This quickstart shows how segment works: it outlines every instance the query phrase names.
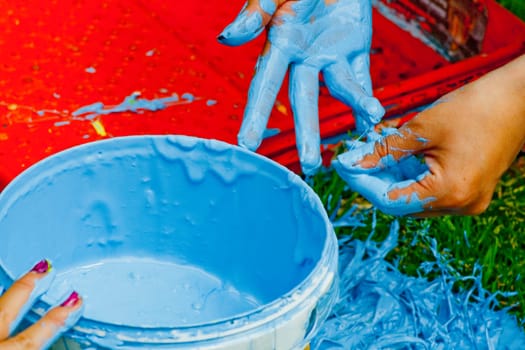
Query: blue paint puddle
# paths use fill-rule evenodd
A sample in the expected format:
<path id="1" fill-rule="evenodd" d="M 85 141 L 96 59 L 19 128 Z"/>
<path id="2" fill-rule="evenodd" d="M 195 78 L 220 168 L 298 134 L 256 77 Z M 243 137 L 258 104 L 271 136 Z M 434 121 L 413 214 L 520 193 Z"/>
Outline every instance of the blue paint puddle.
<path id="1" fill-rule="evenodd" d="M 93 265 L 75 266 L 57 275 L 55 282 L 55 290 L 48 291 L 48 295 L 63 294 L 59 286 L 75 286 L 75 290 L 88 298 L 83 316 L 90 319 L 101 320 L 115 324 L 137 325 L 143 327 L 153 327 L 166 325 L 176 320 L 181 327 L 204 323 L 211 319 L 217 320 L 243 313 L 254 309 L 262 304 L 253 296 L 238 290 L 231 284 L 226 283 L 220 278 L 192 265 L 132 257 L 99 261 Z"/>

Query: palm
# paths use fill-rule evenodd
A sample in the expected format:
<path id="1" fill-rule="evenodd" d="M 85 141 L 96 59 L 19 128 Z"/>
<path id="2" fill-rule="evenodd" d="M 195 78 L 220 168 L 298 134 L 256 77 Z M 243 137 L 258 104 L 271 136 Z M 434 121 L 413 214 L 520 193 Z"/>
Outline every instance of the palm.
<path id="1" fill-rule="evenodd" d="M 314 173 L 321 164 L 319 125 L 318 116 L 319 72 L 322 72 L 327 86 L 332 94 L 353 108 L 358 131 L 365 131 L 378 122 L 385 112 L 377 100 L 373 98 L 369 70 L 369 51 L 372 32 L 370 0 L 340 0 L 336 1 L 318 0 L 279 1 L 272 14 L 271 0 L 254 0 L 248 2 L 247 6 L 232 24 L 227 27 L 219 38 L 223 43 L 235 45 L 243 43 L 257 36 L 269 20 L 268 38 L 263 52 L 258 61 L 256 71 L 250 87 L 243 123 L 239 135 L 239 144 L 253 150 L 259 146 L 278 92 L 289 66 L 290 69 L 290 96 L 295 122 L 297 145 L 303 171 L 307 174 Z"/>

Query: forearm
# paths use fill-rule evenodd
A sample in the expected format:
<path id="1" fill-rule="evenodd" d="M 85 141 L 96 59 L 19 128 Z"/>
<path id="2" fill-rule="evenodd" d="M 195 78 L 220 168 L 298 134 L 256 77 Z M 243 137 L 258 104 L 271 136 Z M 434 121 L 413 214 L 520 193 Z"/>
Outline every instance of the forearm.
<path id="1" fill-rule="evenodd" d="M 472 84 L 466 92 L 466 97 L 472 101 L 465 106 L 476 112 L 470 117 L 478 119 L 479 123 L 484 123 L 491 127 L 482 129 L 487 133 L 479 135 L 485 139 L 480 139 L 479 142 L 486 142 L 490 144 L 492 140 L 499 140 L 498 146 L 493 151 L 498 151 L 502 161 L 508 166 L 513 160 L 525 142 L 525 54 L 506 65 L 488 74 Z"/>
<path id="2" fill-rule="evenodd" d="M 427 154 L 439 164 L 450 164 L 450 160 L 443 157 L 458 152 L 454 148 L 465 143 L 469 143 L 471 148 L 479 150 L 476 154 L 470 156 L 478 157 L 477 164 L 487 164 L 485 171 L 492 172 L 495 177 L 499 177 L 510 165 L 522 147 L 525 141 L 525 54 L 506 65 L 487 74 L 481 78 L 445 96 L 432 107 L 422 113 L 419 117 L 408 123 L 409 128 L 418 134 L 423 135 L 432 134 Z M 477 159 L 461 159 L 462 165 L 456 163 L 456 167 L 464 167 Z M 498 159 L 498 165 L 496 169 L 488 167 L 493 165 L 485 159 Z"/>

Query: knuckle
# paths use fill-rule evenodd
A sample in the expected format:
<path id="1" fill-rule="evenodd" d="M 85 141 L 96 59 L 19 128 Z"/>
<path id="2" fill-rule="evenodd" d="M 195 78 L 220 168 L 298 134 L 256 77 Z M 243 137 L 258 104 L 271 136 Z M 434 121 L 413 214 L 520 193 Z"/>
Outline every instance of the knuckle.
<path id="1" fill-rule="evenodd" d="M 19 279 L 14 282 L 11 288 L 14 288 L 22 292 L 22 291 L 26 292 L 31 293 L 34 287 L 34 280 L 31 278 L 32 276 L 27 275 Z"/>
<path id="2" fill-rule="evenodd" d="M 47 322 L 51 323 L 57 327 L 59 327 L 63 326 L 67 317 L 67 311 L 64 310 L 59 308 L 53 308 L 45 315 L 43 319 Z"/>
<path id="3" fill-rule="evenodd" d="M 396 161 L 399 160 L 408 153 L 402 146 L 404 141 L 404 135 L 395 133 L 397 134 L 392 134 L 385 137 L 380 140 L 381 141 L 376 142 L 376 152 L 378 156 L 383 157 L 390 155 L 393 156 Z"/>
<path id="4" fill-rule="evenodd" d="M 463 208 L 469 206 L 469 205 L 471 201 L 471 197 L 470 193 L 462 188 L 455 188 L 450 194 L 449 200 L 452 207 L 459 208 Z"/>
<path id="5" fill-rule="evenodd" d="M 8 324 L 8 320 L 9 316 L 7 312 L 4 308 L 0 308 L 0 325 Z"/>
<path id="6" fill-rule="evenodd" d="M 7 325 L 11 324 L 12 315 L 9 314 L 4 308 L 0 308 L 0 339 L 7 337 L 9 330 L 8 332 Z"/>

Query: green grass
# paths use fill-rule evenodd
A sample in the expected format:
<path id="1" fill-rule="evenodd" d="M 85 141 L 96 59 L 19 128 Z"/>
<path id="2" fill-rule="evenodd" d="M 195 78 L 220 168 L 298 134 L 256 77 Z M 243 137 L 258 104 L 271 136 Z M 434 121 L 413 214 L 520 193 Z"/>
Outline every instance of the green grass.
<path id="1" fill-rule="evenodd" d="M 502 307 L 513 306 L 511 311 L 521 321 L 525 320 L 525 155 L 522 155 L 503 176 L 494 194 L 491 204 L 485 213 L 477 216 L 449 216 L 425 219 L 400 218 L 400 228 L 399 245 L 387 258 L 392 261 L 397 260 L 400 270 L 408 275 L 417 276 L 420 264 L 424 261 L 436 260 L 430 250 L 429 237 L 437 240 L 440 253 L 453 259 L 451 266 L 463 276 L 472 275 L 475 265 L 479 264 L 482 268 L 482 279 L 484 288 L 491 292 L 504 291 L 518 292 L 515 296 L 498 298 Z M 358 239 L 365 240 L 370 234 L 372 219 L 372 210 L 368 202 L 357 194 L 345 188 L 345 183 L 332 169 L 315 176 L 311 182 L 314 189 L 319 195 L 329 214 L 337 207 L 337 201 L 342 195 L 343 201 L 337 212 L 337 218 L 354 206 L 358 206 L 357 215 L 361 215 L 365 226 L 354 228 L 349 227 L 335 228 L 338 235 L 352 235 Z M 395 218 L 376 211 L 376 226 L 374 239 L 382 240 L 388 235 L 390 223 Z"/>
<path id="2" fill-rule="evenodd" d="M 525 1 L 523 0 L 498 0 L 498 2 L 523 20 L 525 20 Z"/>

